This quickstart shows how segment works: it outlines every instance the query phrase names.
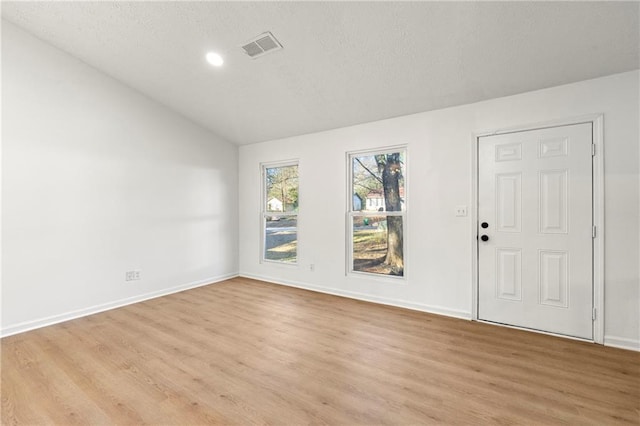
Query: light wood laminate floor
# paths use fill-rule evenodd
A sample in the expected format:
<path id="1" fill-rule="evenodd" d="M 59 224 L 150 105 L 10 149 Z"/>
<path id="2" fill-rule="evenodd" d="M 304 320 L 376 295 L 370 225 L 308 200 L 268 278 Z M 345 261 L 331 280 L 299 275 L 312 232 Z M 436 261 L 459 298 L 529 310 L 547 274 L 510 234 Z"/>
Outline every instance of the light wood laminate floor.
<path id="1" fill-rule="evenodd" d="M 316 424 L 595 424 L 640 423 L 640 353 L 358 301 L 240 278 L 156 299 L 2 339 L 1 389 L 2 425 L 72 424 L 285 424 L 289 425 Z"/>

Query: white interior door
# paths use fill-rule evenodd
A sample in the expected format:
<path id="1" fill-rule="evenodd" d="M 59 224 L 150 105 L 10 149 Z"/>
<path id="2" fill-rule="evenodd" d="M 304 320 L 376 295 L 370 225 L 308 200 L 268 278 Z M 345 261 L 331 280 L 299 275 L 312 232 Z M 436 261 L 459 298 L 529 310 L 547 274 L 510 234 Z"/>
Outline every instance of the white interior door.
<path id="1" fill-rule="evenodd" d="M 592 195 L 592 123 L 586 123 L 482 137 L 479 138 L 478 223 L 478 319 L 589 339 L 593 339 Z"/>

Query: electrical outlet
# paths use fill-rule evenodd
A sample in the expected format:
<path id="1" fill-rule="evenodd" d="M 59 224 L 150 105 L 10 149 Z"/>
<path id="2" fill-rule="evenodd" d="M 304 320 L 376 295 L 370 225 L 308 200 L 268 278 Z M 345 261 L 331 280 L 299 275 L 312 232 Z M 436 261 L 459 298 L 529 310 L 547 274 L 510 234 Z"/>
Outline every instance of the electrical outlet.
<path id="1" fill-rule="evenodd" d="M 312 262 L 309 266 L 309 270 L 313 272 L 315 270 L 315 266 Z"/>
<path id="2" fill-rule="evenodd" d="M 140 280 L 141 278 L 141 271 L 139 270 L 133 270 L 131 271 L 126 271 L 125 276 L 125 281 L 129 281 Z"/>
<path id="3" fill-rule="evenodd" d="M 467 206 L 456 206 L 455 209 L 455 216 L 458 217 L 466 217 L 467 215 Z"/>

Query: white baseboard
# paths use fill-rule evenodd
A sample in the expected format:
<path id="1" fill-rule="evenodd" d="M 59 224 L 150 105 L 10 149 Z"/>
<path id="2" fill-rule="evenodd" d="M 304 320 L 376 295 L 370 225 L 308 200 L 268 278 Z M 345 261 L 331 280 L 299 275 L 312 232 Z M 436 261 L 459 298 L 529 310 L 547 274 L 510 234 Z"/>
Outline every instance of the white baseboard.
<path id="1" fill-rule="evenodd" d="M 155 298 L 219 282 L 239 276 L 264 281 L 275 284 L 287 286 L 370 302 L 463 319 L 470 320 L 472 317 L 470 312 L 394 299 L 385 298 L 361 293 L 345 291 L 327 287 L 318 286 L 300 282 L 246 273 L 231 273 L 164 289 L 157 291 L 94 306 L 61 314 L 35 320 L 23 322 L 0 329 L 0 338 L 9 336 L 86 316 Z M 632 339 L 614 336 L 605 336 L 603 345 L 629 350 L 640 351 L 640 341 Z"/>
<path id="2" fill-rule="evenodd" d="M 0 338 L 67 321 L 132 304 L 159 297 L 227 280 L 238 276 L 237 272 L 223 275 L 176 286 L 119 300 L 102 304 L 65 313 L 3 327 L 0 331 Z"/>
<path id="3" fill-rule="evenodd" d="M 614 336 L 609 336 L 605 335 L 604 340 L 604 345 L 618 348 L 636 351 L 640 351 L 640 340 L 626 338 Z"/>
<path id="4" fill-rule="evenodd" d="M 299 288 L 307 290 L 359 300 L 425 312 L 468 320 L 471 320 L 471 312 L 430 305 L 411 302 L 396 299 L 392 299 L 355 292 L 341 290 L 299 282 L 241 272 L 239 276 L 263 281 L 275 284 Z"/>

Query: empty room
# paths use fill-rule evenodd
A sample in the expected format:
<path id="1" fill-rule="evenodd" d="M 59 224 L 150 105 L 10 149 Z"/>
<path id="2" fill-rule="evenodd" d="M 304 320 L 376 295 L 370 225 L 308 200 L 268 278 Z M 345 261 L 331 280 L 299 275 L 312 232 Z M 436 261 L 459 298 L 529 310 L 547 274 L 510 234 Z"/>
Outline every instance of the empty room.
<path id="1" fill-rule="evenodd" d="M 0 392 L 2 425 L 233 425 L 640 424 L 640 2 L 423 2 L 5 1 L 1 2 Z"/>

